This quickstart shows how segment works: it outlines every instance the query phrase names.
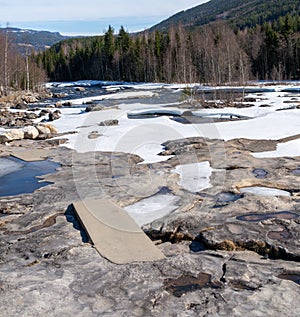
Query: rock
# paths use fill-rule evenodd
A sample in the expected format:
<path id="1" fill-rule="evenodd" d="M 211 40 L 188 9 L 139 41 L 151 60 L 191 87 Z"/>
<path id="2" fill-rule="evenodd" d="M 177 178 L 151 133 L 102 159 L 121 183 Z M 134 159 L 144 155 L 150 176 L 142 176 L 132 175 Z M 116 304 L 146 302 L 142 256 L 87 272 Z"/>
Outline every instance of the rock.
<path id="1" fill-rule="evenodd" d="M 51 130 L 47 127 L 43 125 L 37 125 L 36 128 L 38 131 L 40 136 L 42 134 L 47 135 L 51 135 Z"/>
<path id="2" fill-rule="evenodd" d="M 51 112 L 49 114 L 49 121 L 53 121 L 59 119 L 61 116 L 61 112 L 59 110 L 55 110 L 57 111 Z"/>
<path id="3" fill-rule="evenodd" d="M 65 107 L 71 107 L 72 106 L 72 102 L 68 101 L 69 102 L 64 102 L 63 105 Z"/>
<path id="4" fill-rule="evenodd" d="M 46 115 L 50 113 L 51 111 L 48 109 L 45 109 L 41 110 L 38 116 L 41 117 Z"/>
<path id="5" fill-rule="evenodd" d="M 24 132 L 20 129 L 12 129 L 8 131 L 1 134 L 0 135 L 0 143 L 10 142 L 14 140 L 20 140 L 24 138 Z"/>
<path id="6" fill-rule="evenodd" d="M 244 102 L 256 102 L 257 101 L 256 98 L 250 97 L 245 97 L 244 100 Z"/>
<path id="7" fill-rule="evenodd" d="M 245 213 L 266 213 L 276 210 L 292 210 L 299 215 L 299 200 L 293 198 L 243 197 L 218 208 L 214 208 L 214 201 L 220 199 L 220 195 L 213 195 L 211 189 L 193 196 L 180 189 L 169 173 L 172 161 L 152 164 L 151 170 L 146 164 L 138 164 L 129 154 L 97 152 L 92 153 L 77 153 L 66 148 L 56 148 L 49 151 L 54 160 L 61 163 L 60 171 L 42 178 L 54 184 L 42 188 L 31 194 L 1 199 L 0 240 L 0 286 L 1 290 L 0 303 L 3 316 L 12 317 L 20 315 L 20 308 L 23 316 L 58 316 L 62 313 L 72 316 L 129 316 L 164 316 L 249 316 L 249 310 L 252 316 L 282 316 L 282 311 L 287 316 L 295 317 L 300 315 L 299 296 L 299 283 L 300 271 L 299 258 L 294 261 L 284 260 L 281 256 L 275 260 L 268 259 L 268 255 L 285 255 L 281 248 L 290 249 L 290 253 L 299 254 L 299 218 L 291 219 L 291 214 L 267 215 L 269 223 L 249 218 L 248 222 L 236 218 Z M 79 223 L 71 203 L 83 197 L 100 197 L 112 199 L 118 204 L 127 205 L 142 197 L 132 190 L 133 183 L 142 188 L 147 178 L 152 182 L 152 169 L 154 176 L 159 169 L 161 185 L 167 180 L 170 192 L 180 198 L 179 209 L 189 203 L 191 207 L 184 212 L 177 211 L 148 225 L 147 235 L 156 240 L 165 257 L 162 261 L 116 265 L 103 258 L 92 246 L 83 227 Z M 259 162 L 261 168 L 268 168 L 270 177 L 285 179 L 286 185 L 296 182 L 297 177 L 291 178 L 287 171 L 300 164 L 299 160 L 277 159 L 257 160 L 240 148 L 239 162 L 234 162 L 238 170 L 226 170 L 227 177 L 221 187 L 226 188 L 249 175 Z M 237 144 L 228 142 L 228 162 L 221 162 L 225 167 L 231 165 Z M 197 139 L 201 146 L 193 148 L 201 154 L 209 151 L 209 147 L 203 148 L 202 144 L 214 145 L 219 151 L 219 144 L 211 144 L 209 140 Z M 191 144 L 197 145 L 196 138 L 177 144 L 187 152 Z M 130 168 L 131 174 L 122 174 L 120 168 L 124 165 Z M 112 177 L 117 168 L 118 180 Z M 44 145 L 58 140 L 48 140 Z M 277 241 L 273 239 L 280 238 L 284 241 Z M 241 148 L 249 146 L 247 142 Z M 254 177 L 253 182 L 259 181 Z"/>
<path id="8" fill-rule="evenodd" d="M 24 136 L 25 139 L 35 139 L 39 136 L 39 132 L 37 128 L 33 126 L 28 126 L 23 128 Z"/>
<path id="9" fill-rule="evenodd" d="M 58 132 L 55 126 L 52 125 L 48 123 L 43 123 L 45 124 L 40 124 L 39 127 L 44 127 L 48 129 L 49 129 L 51 134 L 57 134 Z"/>
<path id="10" fill-rule="evenodd" d="M 99 111 L 103 110 L 105 108 L 101 105 L 95 104 L 90 104 L 92 105 L 88 105 L 85 110 L 86 112 Z"/>
<path id="11" fill-rule="evenodd" d="M 68 96 L 68 94 L 66 93 L 53 93 L 53 98 L 64 98 Z"/>
<path id="12" fill-rule="evenodd" d="M 22 95 L 22 100 L 26 103 L 34 103 L 38 102 L 38 98 L 32 95 L 24 95 L 23 97 Z"/>
<path id="13" fill-rule="evenodd" d="M 34 113 L 28 113 L 27 111 L 26 116 L 27 119 L 32 119 L 33 120 L 38 118 L 38 115 Z"/>
<path id="14" fill-rule="evenodd" d="M 83 87 L 76 87 L 76 89 L 75 90 L 80 92 L 84 92 L 85 90 L 85 88 Z"/>
<path id="15" fill-rule="evenodd" d="M 89 139 L 95 139 L 100 137 L 102 135 L 97 131 L 92 131 L 88 136 Z"/>
<path id="16" fill-rule="evenodd" d="M 115 119 L 113 120 L 107 120 L 99 123 L 99 126 L 114 126 L 119 124 L 119 121 Z"/>
<path id="17" fill-rule="evenodd" d="M 60 101 L 57 102 L 53 105 L 57 108 L 61 108 L 62 106 L 62 102 Z"/>
<path id="18" fill-rule="evenodd" d="M 23 110 L 28 109 L 28 107 L 27 103 L 21 102 L 23 103 L 19 103 L 11 108 L 16 109 Z"/>

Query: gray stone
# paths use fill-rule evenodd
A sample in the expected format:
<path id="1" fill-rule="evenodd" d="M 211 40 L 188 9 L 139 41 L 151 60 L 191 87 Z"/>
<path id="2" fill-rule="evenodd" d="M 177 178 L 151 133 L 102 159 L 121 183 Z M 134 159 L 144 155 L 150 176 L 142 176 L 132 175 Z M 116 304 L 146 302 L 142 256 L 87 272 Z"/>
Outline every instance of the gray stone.
<path id="1" fill-rule="evenodd" d="M 14 140 L 20 140 L 24 138 L 24 131 L 23 131 L 20 129 L 12 129 L 8 131 L 1 134 L 0 135 L 0 143 L 10 142 Z"/>
<path id="2" fill-rule="evenodd" d="M 119 121 L 115 119 L 111 120 L 107 120 L 99 123 L 99 126 L 114 126 L 119 124 Z"/>
<path id="3" fill-rule="evenodd" d="M 33 126 L 28 126 L 23 128 L 24 136 L 25 139 L 35 139 L 39 136 L 39 132 L 37 128 Z"/>
<path id="4" fill-rule="evenodd" d="M 38 130 L 39 134 L 43 134 L 47 135 L 51 134 L 51 130 L 46 126 L 42 125 L 37 125 L 36 128 Z"/>
<path id="5" fill-rule="evenodd" d="M 276 141 L 233 140 L 225 142 L 200 138 L 166 142 L 166 150 L 175 154 L 173 158 L 161 163 L 143 164 L 138 156 L 122 153 L 79 153 L 46 141 L 28 140 L 16 141 L 9 146 L 0 145 L 0 155 L 8 155 L 13 146 L 31 150 L 33 146 L 45 149 L 50 158 L 62 164 L 57 173 L 42 177 L 51 184 L 31 194 L 1 198 L 0 219 L 0 302 L 2 314 L 9 317 L 42 315 L 113 316 L 248 316 L 250 311 L 252 316 L 300 316 L 299 296 L 300 292 L 299 237 L 300 210 L 299 197 L 299 175 L 293 173 L 300 165 L 299 158 L 256 159 L 251 154 L 258 147 L 276 148 Z M 163 191 L 162 186 L 178 198 L 178 209 L 171 213 L 144 226 L 144 230 L 167 258 L 151 263 L 138 262 L 122 265 L 116 265 L 101 257 L 91 244 L 85 231 L 78 221 L 71 205 L 75 201 L 88 198 L 112 199 L 119 205 L 124 207 Z M 198 162 L 208 160 L 214 169 L 211 179 L 212 187 L 195 194 L 181 188 L 178 184 L 178 176 L 171 172 L 177 164 Z M 245 185 L 269 186 L 291 192 L 291 197 L 265 197 L 249 194 L 240 195 L 239 188 Z M 268 174 L 261 178 L 256 178 L 255 169 L 267 170 Z"/>
<path id="6" fill-rule="evenodd" d="M 95 104 L 91 104 L 87 106 L 85 110 L 86 112 L 99 111 L 103 110 L 105 108 L 101 105 Z"/>
<path id="7" fill-rule="evenodd" d="M 51 112 L 50 111 L 49 116 L 48 120 L 50 121 L 53 121 L 58 120 L 61 116 L 61 112 L 59 110 L 55 110 L 57 111 Z"/>

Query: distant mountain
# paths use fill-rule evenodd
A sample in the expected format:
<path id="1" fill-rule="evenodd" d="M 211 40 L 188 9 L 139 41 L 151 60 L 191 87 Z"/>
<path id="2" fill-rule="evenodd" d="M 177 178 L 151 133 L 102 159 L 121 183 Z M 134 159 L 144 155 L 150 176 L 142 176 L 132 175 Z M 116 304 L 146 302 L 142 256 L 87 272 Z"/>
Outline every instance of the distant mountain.
<path id="1" fill-rule="evenodd" d="M 13 28 L 9 27 L 7 28 L 0 28 L 0 34 L 8 32 L 9 38 L 12 42 L 18 46 L 19 49 L 23 54 L 26 50 L 27 47 L 36 51 L 44 51 L 45 49 L 62 40 L 71 38 L 67 36 L 63 36 L 57 32 L 41 31 L 25 29 Z"/>
<path id="2" fill-rule="evenodd" d="M 208 2 L 185 11 L 182 11 L 174 15 L 151 28 L 150 31 L 166 31 L 171 26 L 181 24 L 187 27 L 195 27 L 221 20 L 226 20 L 233 26 L 238 28 L 251 27 L 265 22 L 277 20 L 280 16 L 284 16 L 288 13 L 292 15 L 300 15 L 300 0 L 218 0 L 212 0 Z"/>

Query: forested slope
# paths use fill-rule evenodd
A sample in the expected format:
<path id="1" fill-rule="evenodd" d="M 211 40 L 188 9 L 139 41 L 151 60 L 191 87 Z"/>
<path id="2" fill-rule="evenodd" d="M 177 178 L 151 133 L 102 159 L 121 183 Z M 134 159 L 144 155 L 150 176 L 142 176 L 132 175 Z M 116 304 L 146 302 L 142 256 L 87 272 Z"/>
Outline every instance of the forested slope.
<path id="1" fill-rule="evenodd" d="M 162 28 L 155 31 L 149 30 L 139 34 L 128 34 L 122 27 L 116 35 L 110 26 L 104 36 L 76 39 L 61 42 L 37 57 L 38 63 L 44 66 L 50 79 L 57 81 L 84 79 L 96 79 L 105 80 L 151 82 L 207 82 L 217 84 L 232 82 L 244 83 L 247 79 L 300 79 L 300 17 L 298 13 L 299 1 L 275 1 L 271 0 L 263 1 L 213 0 L 194 9 L 205 8 L 205 17 L 210 21 L 209 17 L 216 14 L 226 16 L 226 20 L 220 18 L 216 21 L 200 26 L 196 26 L 196 22 L 189 22 L 193 27 L 186 27 L 184 18 L 178 19 L 166 29 Z M 264 16 L 268 17 L 256 24 L 248 16 L 251 11 L 260 13 L 258 19 Z M 232 24 L 233 17 L 240 17 L 241 27 Z M 272 15 L 272 23 L 268 20 Z"/>
<path id="2" fill-rule="evenodd" d="M 300 0 L 233 0 L 212 0 L 208 2 L 185 11 L 180 12 L 174 15 L 151 28 L 150 31 L 164 31 L 173 25 L 181 24 L 187 27 L 194 27 L 204 25 L 213 22 L 223 20 L 227 21 L 234 27 L 240 28 L 249 27 L 254 27 L 258 24 L 261 25 L 266 22 L 272 22 L 278 20 L 279 16 L 284 16 L 289 13 L 292 15 L 300 15 Z"/>

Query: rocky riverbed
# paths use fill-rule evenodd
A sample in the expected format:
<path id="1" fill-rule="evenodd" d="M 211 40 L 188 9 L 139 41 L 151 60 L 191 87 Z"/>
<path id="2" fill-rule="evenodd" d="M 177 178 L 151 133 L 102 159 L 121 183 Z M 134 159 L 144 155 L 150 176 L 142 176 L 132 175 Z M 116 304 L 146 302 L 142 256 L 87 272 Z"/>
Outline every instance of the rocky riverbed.
<path id="1" fill-rule="evenodd" d="M 48 159 L 60 164 L 56 172 L 41 177 L 50 184 L 28 194 L 0 197 L 0 292 L 1 316 L 180 316 L 299 316 L 300 275 L 299 254 L 300 229 L 299 156 L 289 156 L 262 158 L 256 157 L 258 153 L 276 151 L 279 145 L 297 140 L 296 134 L 288 138 L 265 139 L 234 138 L 227 140 L 199 136 L 178 138 L 164 142 L 158 160 L 144 164 L 140 155 L 121 151 L 100 151 L 80 152 L 61 145 L 68 145 L 68 136 L 65 131 L 55 139 L 30 139 L 14 140 L 0 146 L 0 157 L 7 157 L 16 149 L 29 150 L 34 148 L 47 150 Z M 156 201 L 172 201 L 174 208 L 151 222 L 143 224 L 143 229 L 167 257 L 162 261 L 116 265 L 101 257 L 90 242 L 88 236 L 77 219 L 72 203 L 88 197 L 110 199 L 126 209 L 138 203 L 145 207 L 150 198 Z M 192 175 L 183 173 L 177 166 L 194 167 Z M 119 122 L 104 129 L 119 129 L 123 118 Z M 242 188 L 257 188 L 256 193 L 243 192 Z M 207 173 L 195 173 L 205 165 Z M 99 140 L 107 130 L 100 131 Z M 155 210 L 154 203 L 147 212 Z M 268 189 L 267 196 L 262 189 Z M 196 180 L 198 187 L 192 186 Z"/>

